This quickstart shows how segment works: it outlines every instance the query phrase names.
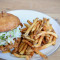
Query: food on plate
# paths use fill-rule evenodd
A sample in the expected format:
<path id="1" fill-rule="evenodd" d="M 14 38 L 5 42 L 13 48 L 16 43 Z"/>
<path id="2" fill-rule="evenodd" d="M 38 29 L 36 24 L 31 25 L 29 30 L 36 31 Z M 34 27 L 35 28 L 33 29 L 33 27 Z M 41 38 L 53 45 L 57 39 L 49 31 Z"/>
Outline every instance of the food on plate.
<path id="1" fill-rule="evenodd" d="M 55 32 L 52 26 L 49 22 L 49 19 L 43 18 L 43 20 L 37 18 L 32 21 L 34 22 L 32 22 L 29 20 L 27 20 L 28 24 L 25 23 L 24 26 L 25 24 L 25 28 L 20 28 L 23 26 L 18 17 L 15 16 L 9 13 L 2 13 L 4 12 L 0 13 L 0 49 L 2 52 L 3 53 L 8 53 L 9 52 L 15 56 L 19 58 L 26 58 L 28 60 L 34 55 L 34 53 L 38 54 L 42 57 L 46 59 L 48 57 L 46 55 L 39 51 L 46 48 L 47 48 L 52 45 L 54 46 L 56 44 L 56 40 L 58 37 Z M 14 48 L 11 52 L 10 49 L 11 49 Z M 21 33 L 21 38 L 20 35 L 20 31 Z"/>
<path id="2" fill-rule="evenodd" d="M 20 42 L 16 48 L 14 48 L 14 50 L 12 52 L 13 55 L 17 57 L 21 57 L 19 58 L 23 57 L 24 59 L 24 57 L 28 60 L 34 55 L 34 53 L 38 54 L 42 57 L 46 59 L 48 57 L 46 55 L 39 51 L 46 48 L 47 48 L 52 45 L 54 46 L 56 44 L 56 40 L 58 36 L 56 34 L 52 26 L 49 22 L 49 19 L 43 18 L 43 20 L 37 18 L 32 21 L 34 22 L 32 22 L 29 20 L 27 20 L 28 24 L 24 24 L 25 26 L 25 28 L 20 29 L 21 31 L 21 35 Z"/>
<path id="3" fill-rule="evenodd" d="M 22 25 L 22 24 L 19 19 L 18 17 L 17 17 L 12 14 L 8 13 L 2 13 L 4 12 L 0 13 L 0 50 L 3 51 L 8 51 L 13 48 L 17 46 L 18 45 L 18 41 L 20 41 L 20 28 Z"/>

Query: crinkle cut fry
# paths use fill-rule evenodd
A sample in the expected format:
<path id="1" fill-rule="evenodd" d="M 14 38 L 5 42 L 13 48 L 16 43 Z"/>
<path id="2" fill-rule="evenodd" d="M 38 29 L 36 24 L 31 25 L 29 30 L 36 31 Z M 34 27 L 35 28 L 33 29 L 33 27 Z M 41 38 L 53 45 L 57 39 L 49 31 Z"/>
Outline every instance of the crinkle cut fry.
<path id="1" fill-rule="evenodd" d="M 35 52 L 41 56 L 46 59 L 47 57 L 47 56 L 37 50 L 36 48 L 32 47 L 33 45 L 29 42 L 27 40 L 23 40 L 23 42 L 27 43 Z"/>

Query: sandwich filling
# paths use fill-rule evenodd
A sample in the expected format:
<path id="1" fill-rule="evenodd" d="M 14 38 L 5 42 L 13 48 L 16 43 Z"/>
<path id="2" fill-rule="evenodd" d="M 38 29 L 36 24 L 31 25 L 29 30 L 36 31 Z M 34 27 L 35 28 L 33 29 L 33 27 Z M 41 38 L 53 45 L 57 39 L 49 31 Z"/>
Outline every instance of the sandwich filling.
<path id="1" fill-rule="evenodd" d="M 20 26 L 20 24 L 17 28 L 7 32 L 0 32 L 0 46 L 3 45 L 8 45 L 9 42 L 10 44 L 13 43 L 13 45 L 15 41 L 12 39 L 16 38 L 16 39 L 20 37 L 21 33 L 20 35 L 20 28 L 19 30 Z"/>

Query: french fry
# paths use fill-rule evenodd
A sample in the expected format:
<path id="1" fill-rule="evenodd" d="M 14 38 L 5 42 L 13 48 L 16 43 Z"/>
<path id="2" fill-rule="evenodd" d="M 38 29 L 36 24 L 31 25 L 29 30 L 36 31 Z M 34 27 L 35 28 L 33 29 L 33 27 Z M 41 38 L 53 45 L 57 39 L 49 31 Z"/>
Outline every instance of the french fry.
<path id="1" fill-rule="evenodd" d="M 44 37 L 45 36 L 41 36 L 39 40 L 38 44 L 34 45 L 34 47 L 38 47 L 41 46 L 42 41 Z"/>
<path id="2" fill-rule="evenodd" d="M 31 26 L 29 25 L 24 23 L 24 25 L 28 28 Z"/>
<path id="3" fill-rule="evenodd" d="M 32 48 L 34 51 L 42 57 L 46 59 L 47 59 L 47 56 L 42 53 L 35 48 Z"/>
<path id="4" fill-rule="evenodd" d="M 38 22 L 37 22 L 32 29 L 32 32 L 35 30 L 38 24 Z"/>
<path id="5" fill-rule="evenodd" d="M 49 36 L 45 36 L 46 40 L 49 41 L 50 37 Z"/>
<path id="6" fill-rule="evenodd" d="M 28 19 L 27 22 L 31 25 L 32 25 L 32 21 L 31 23 Z"/>
<path id="7" fill-rule="evenodd" d="M 51 36 L 48 43 L 52 42 L 53 36 Z"/>
<path id="8" fill-rule="evenodd" d="M 19 44 L 19 50 L 20 48 L 23 44 L 23 42 L 21 42 L 20 46 Z"/>
<path id="9" fill-rule="evenodd" d="M 27 30 L 27 28 L 24 28 L 20 30 L 22 31 L 22 32 Z"/>
<path id="10" fill-rule="evenodd" d="M 40 18 L 38 21 L 41 26 L 42 21 Z"/>
<path id="11" fill-rule="evenodd" d="M 37 47 L 39 51 L 40 50 L 47 48 L 56 42 L 54 41 L 51 42 L 40 47 Z"/>
<path id="12" fill-rule="evenodd" d="M 26 60 L 29 60 L 30 58 L 28 54 L 26 57 Z"/>
<path id="13" fill-rule="evenodd" d="M 23 24 L 20 22 L 21 27 L 23 27 Z"/>
<path id="14" fill-rule="evenodd" d="M 31 57 L 33 56 L 34 52 L 34 51 L 30 53 Z"/>
<path id="15" fill-rule="evenodd" d="M 49 20 L 48 18 L 46 23 L 49 27 L 50 23 L 49 25 Z"/>
<path id="16" fill-rule="evenodd" d="M 27 36 L 25 36 L 23 37 L 30 41 L 34 41 L 35 40 Z"/>
<path id="17" fill-rule="evenodd" d="M 15 53 L 13 55 L 19 58 L 25 58 L 26 56 L 27 55 L 22 55 Z"/>
<path id="18" fill-rule="evenodd" d="M 26 43 L 30 46 L 32 47 L 33 46 L 30 42 L 25 39 L 21 40 Z"/>
<path id="19" fill-rule="evenodd" d="M 12 54 L 17 52 L 18 51 L 18 47 L 21 42 L 21 38 L 17 38 L 16 42 L 14 44 L 14 50 L 11 52 Z"/>
<path id="20" fill-rule="evenodd" d="M 26 57 L 26 60 L 28 60 L 33 56 L 34 52 L 31 52 L 29 56 L 28 54 Z"/>
<path id="21" fill-rule="evenodd" d="M 44 23 L 47 22 L 47 18 L 43 18 L 43 21 Z"/>
<path id="22" fill-rule="evenodd" d="M 20 54 L 24 54 L 24 52 L 25 52 L 28 45 L 26 44 L 23 49 L 20 53 Z"/>
<path id="23" fill-rule="evenodd" d="M 30 35 L 31 39 L 33 39 L 33 31 Z"/>
<path id="24" fill-rule="evenodd" d="M 33 24 L 29 27 L 25 33 L 25 36 L 28 35 L 31 30 L 36 23 L 38 19 L 36 18 Z"/>
<path id="25" fill-rule="evenodd" d="M 37 26 L 36 30 L 38 30 L 40 28 L 40 24 L 37 24 Z"/>
<path id="26" fill-rule="evenodd" d="M 49 32 L 43 31 L 41 33 L 37 34 L 36 38 L 34 39 L 40 38 L 38 37 L 44 34 L 50 34 L 56 37 L 57 38 L 58 37 L 55 33 L 51 32 L 47 31 Z"/>
<path id="27" fill-rule="evenodd" d="M 46 44 L 46 41 L 44 39 L 42 40 L 43 44 Z"/>
<path id="28" fill-rule="evenodd" d="M 53 41 L 55 41 L 55 43 L 51 44 L 53 45 L 57 44 L 56 43 L 56 37 L 53 37 Z"/>
<path id="29" fill-rule="evenodd" d="M 47 57 L 47 56 L 37 50 L 36 48 L 32 47 L 33 45 L 29 42 L 27 40 L 23 40 L 23 42 L 27 43 L 35 52 L 46 59 Z"/>
<path id="30" fill-rule="evenodd" d="M 22 43 L 21 47 L 19 48 L 19 52 L 21 52 L 25 45 L 25 43 Z"/>
<path id="31" fill-rule="evenodd" d="M 33 42 L 34 45 L 37 44 L 39 39 L 38 39 Z"/>
<path id="32" fill-rule="evenodd" d="M 26 53 L 27 55 L 31 53 L 32 51 L 33 53 L 33 51 L 29 45 L 26 51 Z"/>
<path id="33" fill-rule="evenodd" d="M 50 23 L 49 31 L 52 31 L 53 29 L 52 25 Z M 54 31 L 54 33 L 55 33 L 55 32 Z"/>
<path id="34" fill-rule="evenodd" d="M 15 47 L 13 51 L 11 52 L 12 54 L 17 52 L 18 50 L 19 49 Z"/>

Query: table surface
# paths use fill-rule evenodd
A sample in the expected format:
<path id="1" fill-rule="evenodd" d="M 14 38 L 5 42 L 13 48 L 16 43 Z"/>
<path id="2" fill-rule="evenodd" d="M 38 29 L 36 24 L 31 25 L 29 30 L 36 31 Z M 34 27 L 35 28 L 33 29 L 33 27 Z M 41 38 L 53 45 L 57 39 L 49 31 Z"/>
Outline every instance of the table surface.
<path id="1" fill-rule="evenodd" d="M 19 10 L 23 9 L 28 10 L 34 10 L 42 12 L 48 15 L 57 20 L 60 25 L 60 0 L 0 0 L 0 11 L 4 10 L 3 11 L 17 10 L 19 9 Z M 60 47 L 55 53 L 48 57 L 48 60 L 60 60 Z M 0 58 L 0 60 L 1 60 L 1 59 Z"/>

